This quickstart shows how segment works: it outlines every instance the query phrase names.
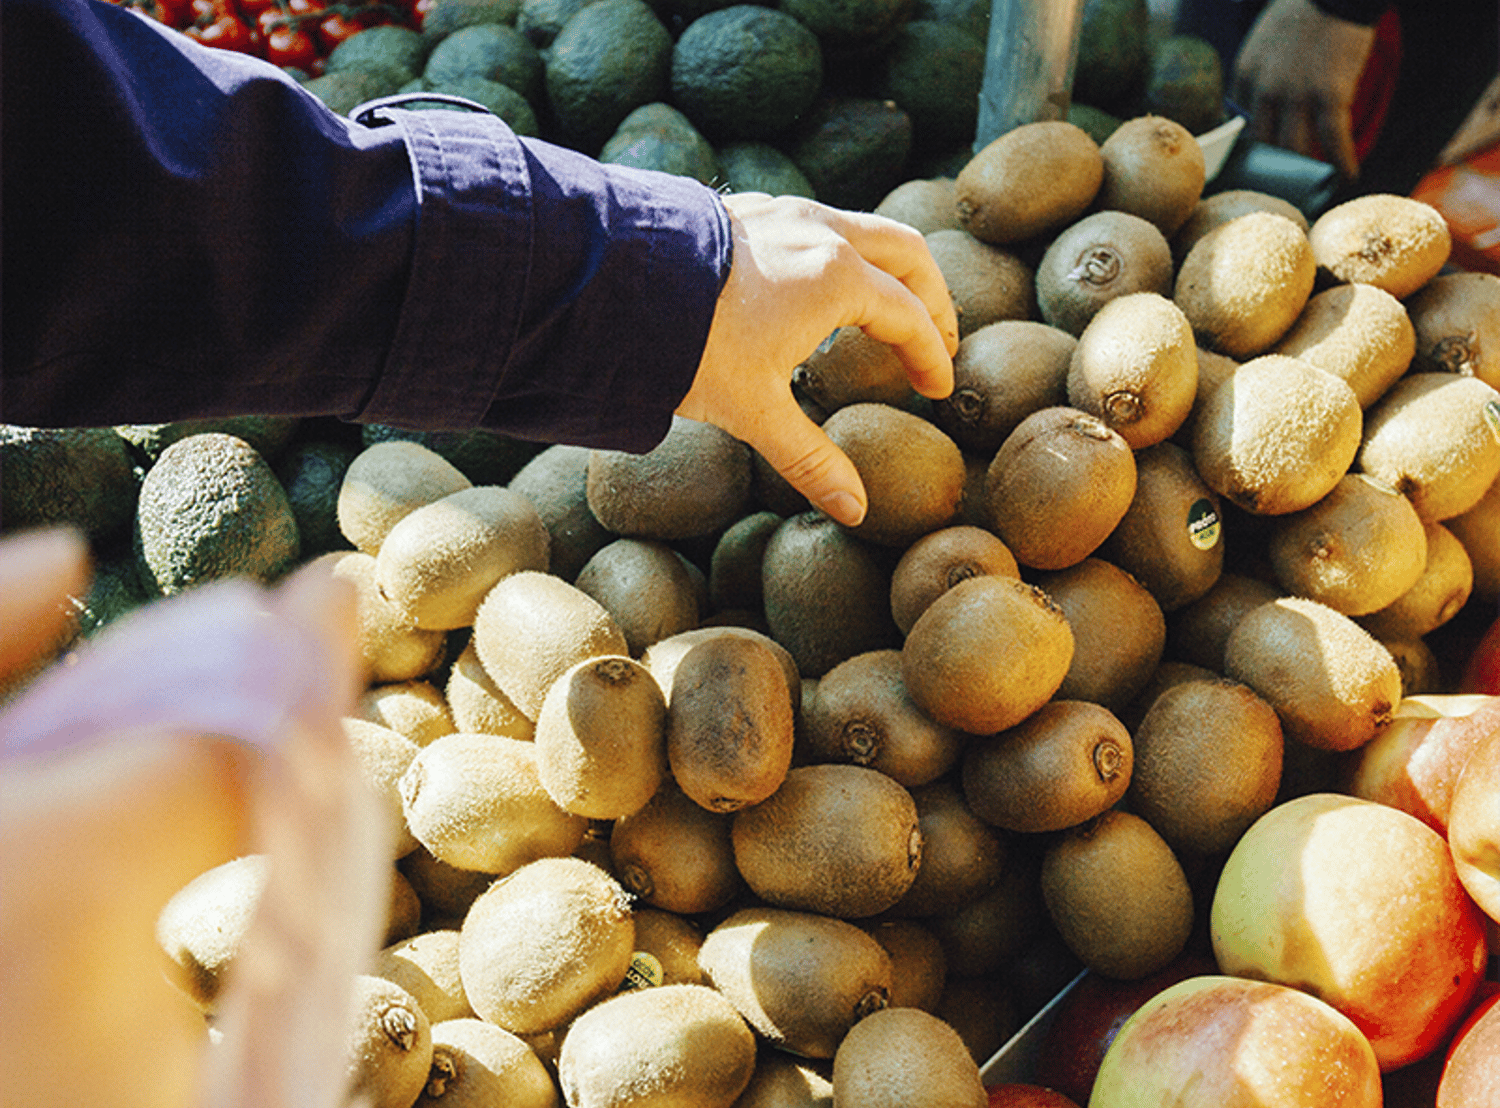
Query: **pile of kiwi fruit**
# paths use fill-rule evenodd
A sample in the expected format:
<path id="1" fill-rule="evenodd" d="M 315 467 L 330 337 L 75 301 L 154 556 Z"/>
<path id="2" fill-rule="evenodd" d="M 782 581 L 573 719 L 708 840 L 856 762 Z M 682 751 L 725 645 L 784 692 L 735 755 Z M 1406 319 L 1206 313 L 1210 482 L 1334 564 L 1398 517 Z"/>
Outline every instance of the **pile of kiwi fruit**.
<path id="1" fill-rule="evenodd" d="M 1404 695 L 1458 690 L 1463 660 L 1500 603 L 1500 372 L 1493 335 L 1500 278 L 1447 271 L 1447 227 L 1430 207 L 1402 196 L 1363 196 L 1309 221 L 1276 197 L 1243 191 L 1206 196 L 1202 155 L 1191 133 L 1167 117 L 1141 115 L 1100 143 L 1067 121 L 1022 126 L 976 153 L 956 177 L 910 182 L 881 207 L 947 245 L 935 251 L 964 320 L 954 395 L 931 402 L 906 387 L 893 354 L 856 333 L 834 332 L 792 379 L 801 404 L 849 451 L 871 496 L 867 522 L 851 530 L 814 510 L 746 444 L 680 417 L 649 455 L 492 442 L 477 456 L 463 437 L 371 436 L 345 452 L 333 486 L 298 519 L 336 537 L 304 548 L 302 561 L 354 584 L 368 685 L 345 726 L 395 824 L 387 945 L 366 969 L 350 1082 L 374 1104 L 762 1105 L 823 1104 L 878 1085 L 890 1104 L 985 1104 L 978 1067 L 1081 967 L 1116 978 L 1145 978 L 1197 941 L 1218 867 L 1243 829 L 1275 802 L 1338 782 L 1343 760 L 1378 733 Z M 243 863 L 185 892 L 162 917 L 160 940 L 209 1021 L 264 873 Z M 975 270 L 1026 282 L 987 299 Z M 894 1063 L 942 1058 L 945 1077 Z"/>

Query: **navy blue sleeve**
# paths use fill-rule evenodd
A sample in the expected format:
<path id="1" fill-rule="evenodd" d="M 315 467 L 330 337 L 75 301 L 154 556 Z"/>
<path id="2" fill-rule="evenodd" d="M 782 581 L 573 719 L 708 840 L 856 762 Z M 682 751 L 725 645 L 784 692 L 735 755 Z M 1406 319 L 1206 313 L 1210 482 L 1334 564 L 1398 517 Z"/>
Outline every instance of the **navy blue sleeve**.
<path id="1" fill-rule="evenodd" d="M 231 414 L 323 415 L 423 429 L 484 427 L 525 438 L 644 451 L 660 439 L 691 380 L 731 255 L 728 216 L 712 191 L 686 178 L 602 165 L 571 150 L 516 136 L 493 115 L 386 109 L 387 126 L 367 127 L 335 115 L 273 65 L 200 45 L 137 14 L 92 0 L 0 0 L 3 77 L 3 344 L 0 348 L 0 422 L 37 426 L 105 425 Z"/>

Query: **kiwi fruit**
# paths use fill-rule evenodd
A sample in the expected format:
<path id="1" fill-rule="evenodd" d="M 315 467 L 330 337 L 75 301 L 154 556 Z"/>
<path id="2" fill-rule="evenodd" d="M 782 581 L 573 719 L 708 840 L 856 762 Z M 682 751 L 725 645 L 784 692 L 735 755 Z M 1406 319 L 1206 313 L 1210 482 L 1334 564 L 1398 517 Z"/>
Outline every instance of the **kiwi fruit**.
<path id="1" fill-rule="evenodd" d="M 1174 268 L 1180 265 L 1195 242 L 1209 231 L 1241 215 L 1259 211 L 1266 211 L 1284 216 L 1300 226 L 1304 233 L 1309 229 L 1308 219 L 1299 208 L 1283 197 L 1257 190 L 1240 188 L 1223 190 L 1201 197 L 1186 220 L 1170 238 Z"/>
<path id="2" fill-rule="evenodd" d="M 983 508 L 989 528 L 1001 539 L 1021 566 L 1041 570 L 1055 570 L 1076 564 L 1094 552 L 1124 516 L 1134 495 L 1136 482 L 1135 456 L 1125 439 L 1096 416 L 1072 407 L 1045 408 L 1025 418 L 1002 444 L 988 466 L 983 492 Z"/>
<path id="3" fill-rule="evenodd" d="M 434 1025 L 446 1020 L 472 1017 L 474 1013 L 463 991 L 458 958 L 459 931 L 455 928 L 434 928 L 388 945 L 377 954 L 369 971 L 372 975 L 387 978 L 407 991 Z"/>
<path id="4" fill-rule="evenodd" d="M 335 578 L 349 583 L 355 594 L 355 633 L 361 660 L 370 683 L 402 682 L 424 677 L 438 668 L 446 653 L 446 634 L 440 630 L 416 628 L 402 612 L 381 594 L 375 577 L 376 557 L 360 551 L 322 554 L 312 563 L 324 568 Z"/>
<path id="5" fill-rule="evenodd" d="M 1149 220 L 1125 211 L 1105 210 L 1089 214 L 1063 230 L 1048 245 L 1035 271 L 1037 306 L 1043 321 L 1077 337 L 1103 304 L 1129 293 L 1148 292 L 1170 297 L 1175 272 L 1169 243 L 1159 228 Z"/>
<path id="6" fill-rule="evenodd" d="M 673 541 L 716 533 L 742 515 L 750 494 L 751 472 L 750 448 L 715 425 L 674 416 L 665 438 L 646 454 L 594 449 L 590 457 L 587 476 L 587 503 L 604 528 L 619 536 Z"/>
<path id="7" fill-rule="evenodd" d="M 973 814 L 988 824 L 1006 831 L 1032 833 L 1059 831 L 1080 824 L 1115 805 L 1124 796 L 1132 776 L 1133 746 L 1131 735 L 1115 714 L 1098 704 L 1079 700 L 1055 699 L 1014 727 L 972 743 L 965 753 L 962 768 L 962 793 Z"/>
<path id="8" fill-rule="evenodd" d="M 1282 515 L 1309 507 L 1333 489 L 1355 460 L 1365 423 L 1358 400 L 1348 383 L 1303 361 L 1283 355 L 1265 354 L 1244 363 L 1203 401 L 1194 425 L 1192 451 L 1194 463 L 1204 481 L 1223 498 L 1254 515 Z"/>
<path id="9" fill-rule="evenodd" d="M 805 703 L 802 718 L 805 735 L 804 755 L 807 761 L 853 764 L 877 770 L 907 788 L 923 785 L 945 774 L 957 761 L 968 737 L 925 716 L 912 700 L 904 685 L 900 649 L 887 649 L 862 653 L 839 663 L 819 680 L 815 694 Z"/>
<path id="10" fill-rule="evenodd" d="M 1061 119 L 1022 124 L 990 141 L 967 162 L 955 177 L 955 207 L 961 225 L 977 238 L 990 243 L 1013 243 L 1037 237 L 1072 223 L 1087 211 L 1103 181 L 1104 163 L 1099 144 L 1082 128 Z"/>
<path id="11" fill-rule="evenodd" d="M 878 770 L 851 764 L 826 763 L 793 767 L 772 796 L 735 814 L 731 830 L 736 865 L 752 892 L 764 902 L 778 907 L 816 912 L 847 920 L 877 915 L 898 901 L 911 885 L 920 863 L 922 842 L 915 803 L 909 791 Z"/>
<path id="12" fill-rule="evenodd" d="M 1348 473 L 1327 495 L 1306 509 L 1277 518 L 1267 547 L 1277 581 L 1287 593 L 1317 600 L 1348 616 L 1369 614 L 1390 604 L 1416 584 L 1423 572 L 1427 558 L 1425 528 L 1412 503 L 1389 486 L 1361 473 Z"/>
<path id="13" fill-rule="evenodd" d="M 931 1013 L 916 1008 L 891 1007 L 862 1019 L 845 1037 L 834 1056 L 833 1077 L 835 1103 L 859 1105 L 863 1108 L 984 1108 L 990 1102 L 978 1066 L 961 1036 L 952 1026 Z"/>
<path id="14" fill-rule="evenodd" d="M 1220 673 L 1189 662 L 1164 659 L 1158 666 L 1156 671 L 1137 697 L 1117 716 L 1133 735 L 1145 713 L 1162 693 L 1178 684 L 1190 681 L 1220 679 Z"/>
<path id="15" fill-rule="evenodd" d="M 865 402 L 886 404 L 899 407 L 909 403 L 915 395 L 905 365 L 893 346 L 870 337 L 861 327 L 851 325 L 837 328 L 793 370 L 792 383 L 795 390 L 818 406 L 826 416 L 849 404 Z"/>
<path id="16" fill-rule="evenodd" d="M 593 819 L 615 820 L 639 810 L 654 795 L 669 772 L 666 754 L 666 701 L 658 683 L 641 663 L 627 656 L 607 656 L 580 661 L 561 676 L 547 693 L 537 718 L 534 739 L 538 777 L 550 797 L 564 810 Z"/>
<path id="17" fill-rule="evenodd" d="M 756 1039 L 749 1025 L 722 994 L 706 986 L 684 984 L 624 992 L 599 1004 L 582 1014 L 567 1030 L 558 1059 L 558 1082 L 569 1108 L 730 1108 L 748 1085 L 755 1067 Z"/>
<path id="18" fill-rule="evenodd" d="M 863 481 L 869 502 L 865 518 L 851 530 L 862 539 L 882 545 L 904 548 L 921 536 L 955 521 L 966 476 L 961 453 L 956 443 L 931 422 L 919 416 L 885 404 L 857 403 L 838 409 L 821 425 L 828 438 L 849 457 Z"/>
<path id="19" fill-rule="evenodd" d="M 440 860 L 427 849 L 420 845 L 397 861 L 397 869 L 416 893 L 423 908 L 425 924 L 429 929 L 444 926 L 456 928 L 473 900 L 494 880 L 494 875 L 453 866 Z"/>
<path id="20" fill-rule="evenodd" d="M 419 679 L 368 687 L 357 699 L 354 709 L 355 716 L 400 732 L 421 747 L 441 735 L 456 731 L 444 694 L 428 680 Z"/>
<path id="21" fill-rule="evenodd" d="M 711 811 L 728 812 L 763 802 L 779 788 L 790 766 L 794 733 L 794 711 L 789 685 L 781 661 L 767 646 L 749 636 L 715 635 L 690 648 L 676 667 L 667 707 L 666 746 L 671 775 L 688 797 Z"/>
<path id="22" fill-rule="evenodd" d="M 1044 850 L 1039 885 L 1048 913 L 1068 948 L 1090 969 L 1106 978 L 1136 981 L 1168 966 L 1185 948 L 1194 924 L 1193 896 L 1184 869 L 1169 844 L 1144 818 L 1124 810 L 1113 809 L 1064 832 Z"/>
<path id="23" fill-rule="evenodd" d="M 951 988 L 956 982 L 985 977 L 1013 968 L 1024 950 L 1047 927 L 1047 915 L 1036 878 L 1036 866 L 1030 858 L 1017 858 L 1024 850 L 1014 850 L 998 881 L 987 890 L 955 909 L 923 919 L 942 944 L 948 971 L 947 988 Z M 946 996 L 938 1011 L 946 1009 Z"/>
<path id="24" fill-rule="evenodd" d="M 958 910 L 988 892 L 1000 879 L 1011 853 L 1008 843 L 997 830 L 977 817 L 961 791 L 953 774 L 910 791 L 917 807 L 918 828 L 922 836 L 922 858 L 914 882 L 883 918 L 929 918 Z"/>
<path id="25" fill-rule="evenodd" d="M 726 528 L 716 542 L 710 556 L 708 580 L 711 611 L 745 610 L 758 613 L 764 611 L 763 566 L 765 550 L 771 536 L 782 521 L 782 516 L 768 510 L 760 510 L 748 514 Z"/>
<path id="26" fill-rule="evenodd" d="M 482 1108 L 487 1105 L 503 1104 L 517 1108 L 558 1108 L 558 1091 L 546 1065 L 529 1044 L 518 1036 L 490 1022 L 471 1017 L 432 1021 L 433 1058 L 426 1086 L 412 1108 Z"/>
<path id="27" fill-rule="evenodd" d="M 1492 604 L 1500 597 L 1500 479 L 1498 479 L 1472 508 L 1443 522 L 1464 547 L 1471 560 L 1473 580 L 1471 597 L 1483 603 Z"/>
<path id="28" fill-rule="evenodd" d="M 625 637 L 629 654 L 637 658 L 654 642 L 697 626 L 701 617 L 698 590 L 688 565 L 670 546 L 658 540 L 619 538 L 600 548 L 581 569 L 573 585 L 596 601 L 609 613 Z"/>
<path id="29" fill-rule="evenodd" d="M 1317 601 L 1299 597 L 1283 597 L 1252 609 L 1239 620 L 1225 644 L 1224 674 L 1250 687 L 1277 711 L 1286 737 L 1320 750 L 1349 751 L 1366 744 L 1388 724 L 1401 698 L 1400 674 L 1388 651 L 1354 620 Z"/>
<path id="30" fill-rule="evenodd" d="M 365 447 L 348 466 L 338 493 L 337 518 L 340 532 L 357 550 L 374 556 L 386 536 L 395 523 L 415 509 L 473 485 L 456 466 L 431 449 L 411 440 L 388 440 Z"/>
<path id="31" fill-rule="evenodd" d="M 1415 352 L 1415 332 L 1406 309 L 1399 300 L 1373 285 L 1349 284 L 1334 286 L 1312 295 L 1290 330 L 1274 347 L 1272 351 L 1297 357 L 1346 380 L 1354 390 L 1362 408 L 1367 408 L 1406 372 Z"/>
<path id="32" fill-rule="evenodd" d="M 572 857 L 541 857 L 496 881 L 474 901 L 463 921 L 460 934 L 460 970 L 465 992 L 478 1016 L 520 1035 L 559 1028 L 616 990 L 623 981 L 634 949 L 634 926 L 626 893 L 612 877 L 591 863 Z"/>
<path id="33" fill-rule="evenodd" d="M 1500 392 L 1476 378 L 1444 373 L 1411 373 L 1399 380 L 1365 415 L 1362 440 L 1354 463 L 1357 469 L 1389 485 L 1411 500 L 1423 521 L 1441 521 L 1463 513 L 1475 505 L 1500 475 Z"/>
<path id="34" fill-rule="evenodd" d="M 1129 809 L 1144 819 L 1179 853 L 1213 857 L 1226 854 L 1248 827 L 1275 802 L 1280 781 L 1283 750 L 1282 728 L 1276 712 L 1267 702 L 1241 683 L 1217 679 L 1186 681 L 1164 690 L 1147 710 L 1135 732 L 1135 765 L 1126 798 Z"/>
<path id="35" fill-rule="evenodd" d="M 871 935 L 852 922 L 817 913 L 755 905 L 735 911 L 707 932 L 698 958 L 711 983 L 763 1039 L 775 1047 L 810 1059 L 831 1059 L 850 1028 L 870 1014 L 888 1007 L 892 981 L 891 957 Z"/>
<path id="36" fill-rule="evenodd" d="M 1442 664 L 1430 646 L 1422 638 L 1386 638 L 1377 636 L 1378 641 L 1389 651 L 1400 672 L 1403 698 L 1424 694 L 1441 693 L 1448 687 L 1442 671 Z"/>
<path id="37" fill-rule="evenodd" d="M 1196 423 L 1207 396 L 1238 369 L 1239 363 L 1233 359 L 1208 349 L 1197 343 L 1198 380 L 1193 406 L 1187 418 L 1171 438 L 1176 444 L 1190 450 Z"/>
<path id="38" fill-rule="evenodd" d="M 695 916 L 713 912 L 727 905 L 744 885 L 734 862 L 730 814 L 711 811 L 691 799 L 670 779 L 640 810 L 615 821 L 608 840 L 613 870 L 624 887 L 641 902 L 672 912 Z"/>
<path id="39" fill-rule="evenodd" d="M 1371 284 L 1403 301 L 1437 275 L 1450 256 L 1452 241 L 1447 221 L 1435 207 L 1411 197 L 1387 193 L 1375 193 L 1353 197 L 1326 210 L 1314 220 L 1307 234 L 1320 272 L 1331 282 Z"/>
<path id="40" fill-rule="evenodd" d="M 1234 627 L 1249 610 L 1283 596 L 1283 592 L 1269 581 L 1240 573 L 1223 572 L 1203 596 L 1166 616 L 1168 628 L 1166 653 L 1175 660 L 1191 663 L 1216 673 L 1222 673 L 1224 666 L 1224 648 Z"/>
<path id="41" fill-rule="evenodd" d="M 1041 590 L 1018 579 L 988 575 L 963 580 L 936 599 L 916 621 L 902 646 L 902 676 L 911 697 L 921 710 L 939 722 L 975 735 L 989 735 L 1020 722 L 1052 697 L 1068 672 L 1074 650 L 1073 633 L 1060 608 Z"/>
<path id="42" fill-rule="evenodd" d="M 975 1065 L 986 1064 L 1021 1027 L 1017 998 L 1012 993 L 1013 985 L 1002 972 L 987 975 L 952 978 L 946 982 L 943 994 L 934 1014 L 956 1032 Z"/>
<path id="43" fill-rule="evenodd" d="M 1196 395 L 1198 358 L 1193 332 L 1184 313 L 1171 299 L 1151 290 L 1119 295 L 1099 309 L 1084 329 L 1071 358 L 1067 383 L 1069 405 L 1094 415 L 1119 434 L 1134 451 L 1166 439 L 1188 418 Z"/>
<path id="44" fill-rule="evenodd" d="M 415 509 L 391 526 L 376 556 L 375 579 L 382 595 L 392 602 L 417 628 L 451 630 L 470 626 L 485 594 L 502 577 L 522 569 L 544 571 L 548 568 L 548 531 L 532 503 L 520 494 L 502 486 L 472 486 Z"/>
<path id="45" fill-rule="evenodd" d="M 915 541 L 902 555 L 892 573 L 891 588 L 891 611 L 898 627 L 904 636 L 934 599 L 960 581 L 983 574 L 991 574 L 1019 578 L 1020 570 L 1015 558 L 1001 540 L 990 531 L 967 524 L 958 524 L 936 530 Z"/>
<path id="46" fill-rule="evenodd" d="M 386 727 L 352 717 L 344 717 L 341 721 L 343 733 L 362 777 L 385 809 L 390 830 L 392 857 L 398 858 L 416 847 L 417 842 L 405 818 L 400 785 L 405 772 L 422 748 L 405 735 Z"/>
<path id="47" fill-rule="evenodd" d="M 425 1086 L 434 1051 L 429 1020 L 412 996 L 392 981 L 367 974 L 357 974 L 352 983 L 349 1017 L 344 1044 L 347 1084 L 346 1093 L 350 1101 L 376 1108 L 410 1108 Z"/>
<path id="48" fill-rule="evenodd" d="M 1500 390 L 1500 274 L 1460 271 L 1435 275 L 1404 302 L 1416 336 L 1412 368 L 1418 372 L 1446 371 L 1475 377 Z"/>
<path id="49" fill-rule="evenodd" d="M 158 914 L 155 926 L 156 942 L 167 957 L 170 977 L 203 1013 L 214 1011 L 256 912 L 269 875 L 270 857 L 264 853 L 245 854 L 206 870 L 169 897 Z"/>
<path id="50" fill-rule="evenodd" d="M 506 486 L 527 498 L 535 507 L 549 534 L 548 571 L 571 582 L 591 555 L 614 537 L 593 515 L 587 503 L 587 473 L 590 450 L 586 447 L 567 444 L 552 444 L 526 462 Z"/>
<path id="51" fill-rule="evenodd" d="M 779 662 L 786 677 L 795 715 L 801 708 L 801 684 L 796 663 L 787 649 L 760 629 L 733 625 L 706 625 L 660 640 L 647 648 L 641 659 L 661 686 L 670 703 L 677 670 L 683 659 L 692 648 L 707 640 L 726 635 L 736 636 L 749 639 L 769 649 Z"/>
<path id="52" fill-rule="evenodd" d="M 905 919 L 882 919 L 861 925 L 885 950 L 892 962 L 892 988 L 890 998 L 890 1007 L 909 1007 L 932 1011 L 940 999 L 946 977 L 946 962 L 941 944 L 929 928 L 917 920 Z"/>
<path id="53" fill-rule="evenodd" d="M 1198 239 L 1178 267 L 1172 297 L 1187 316 L 1199 343 L 1241 362 L 1266 352 L 1291 328 L 1314 290 L 1317 266 L 1307 232 L 1293 220 L 1267 210 L 1244 214 L 1210 230 Z"/>
<path id="54" fill-rule="evenodd" d="M 988 460 L 1023 418 L 1042 408 L 1066 404 L 1066 377 L 1076 338 L 1062 330 L 1034 320 L 1000 320 L 978 329 L 961 338 L 953 361 L 954 391 L 932 404 L 930 419 L 965 451 Z"/>
<path id="55" fill-rule="evenodd" d="M 1100 548 L 1099 555 L 1133 576 L 1153 596 L 1163 613 L 1174 611 L 1202 597 L 1222 574 L 1225 548 L 1220 504 L 1217 494 L 1201 479 L 1188 452 L 1171 441 L 1157 443 L 1136 452 L 1137 485 L 1130 507 Z"/>
<path id="56" fill-rule="evenodd" d="M 770 635 L 791 654 L 802 676 L 818 677 L 841 661 L 858 653 L 900 645 L 901 637 L 890 614 L 889 598 L 892 567 L 882 548 L 855 535 L 821 512 L 810 511 L 786 518 L 769 539 L 763 560 L 764 611 Z"/>
<path id="57" fill-rule="evenodd" d="M 495 684 L 526 718 L 535 720 L 548 690 L 561 675 L 582 659 L 607 655 L 629 655 L 629 645 L 621 628 L 605 607 L 575 586 L 547 573 L 524 569 L 502 579 L 487 593 L 474 618 L 473 639 L 481 664 Z"/>
<path id="58" fill-rule="evenodd" d="M 1149 591 L 1126 571 L 1100 558 L 1092 557 L 1066 569 L 1038 575 L 1035 582 L 1059 609 L 1073 630 L 1075 650 L 1067 673 L 1055 693 L 1058 697 L 1095 702 L 1113 711 L 1122 711 L 1147 683 L 1164 654 L 1166 630 L 1164 613 Z"/>
<path id="59" fill-rule="evenodd" d="M 444 688 L 444 695 L 456 731 L 493 734 L 529 741 L 534 738 L 535 724 L 495 685 L 479 659 L 477 647 L 471 637 L 450 668 Z"/>
<path id="60" fill-rule="evenodd" d="M 707 979 L 697 960 L 704 936 L 702 928 L 686 916 L 670 911 L 645 906 L 637 902 L 633 908 L 636 947 L 631 970 L 627 975 L 626 987 L 651 987 L 680 984 L 707 984 Z"/>
<path id="61" fill-rule="evenodd" d="M 1473 561 L 1465 547 L 1450 528 L 1441 523 L 1429 522 L 1424 527 L 1426 557 L 1421 574 L 1411 587 L 1384 607 L 1359 616 L 1356 621 L 1380 640 L 1418 640 L 1447 623 L 1463 609 L 1472 594 L 1474 581 Z"/>
<path id="62" fill-rule="evenodd" d="M 1125 120 L 1099 147 L 1104 171 L 1094 203 L 1097 208 L 1127 212 L 1152 222 L 1166 238 L 1171 236 L 1187 221 L 1202 196 L 1206 171 L 1203 152 L 1194 135 L 1180 123 L 1162 115 L 1146 114 Z"/>
<path id="63" fill-rule="evenodd" d="M 535 743 L 500 736 L 458 732 L 438 739 L 417 753 L 400 779 L 399 788 L 406 821 L 416 839 L 437 858 L 459 868 L 499 875 L 509 873 L 538 858 L 571 853 L 584 840 L 588 819 L 560 808 L 541 784 Z"/>
<path id="64" fill-rule="evenodd" d="M 960 339 L 989 324 L 1002 320 L 1032 319 L 1036 313 L 1034 270 L 1014 252 L 999 245 L 985 241 L 962 229 L 932 231 L 924 236 L 929 252 L 945 279 L 957 318 Z"/>
<path id="65" fill-rule="evenodd" d="M 885 195 L 874 209 L 874 213 L 908 225 L 925 235 L 933 231 L 960 228 L 960 224 L 956 208 L 956 183 L 953 177 L 912 178 L 898 185 Z"/>
<path id="66" fill-rule="evenodd" d="M 752 1079 L 736 1104 L 736 1108 L 832 1108 L 831 1068 L 827 1062 L 818 1064 L 770 1047 L 762 1047 L 758 1054 Z"/>

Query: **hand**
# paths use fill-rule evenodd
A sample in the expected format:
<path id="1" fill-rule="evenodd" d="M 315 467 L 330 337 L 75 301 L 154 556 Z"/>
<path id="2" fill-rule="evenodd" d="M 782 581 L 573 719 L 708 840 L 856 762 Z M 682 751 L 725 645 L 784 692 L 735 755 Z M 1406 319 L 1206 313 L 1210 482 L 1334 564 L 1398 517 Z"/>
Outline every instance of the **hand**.
<path id="1" fill-rule="evenodd" d="M 1349 179 L 1355 178 L 1359 168 L 1352 131 L 1351 114 L 1356 88 L 1376 35 L 1375 29 L 1325 14 L 1310 0 L 1271 0 L 1248 33 L 1236 60 L 1231 97 L 1251 113 L 1251 134 L 1256 138 L 1302 154 L 1328 160 Z"/>
<path id="2" fill-rule="evenodd" d="M 720 296 L 695 380 L 676 412 L 683 417 L 715 423 L 753 448 L 814 504 L 845 525 L 858 525 L 868 505 L 863 484 L 853 464 L 801 410 L 791 392 L 791 371 L 839 326 L 854 325 L 897 350 L 918 393 L 938 399 L 953 388 L 952 358 L 958 342 L 956 317 L 944 278 L 917 230 L 883 217 L 839 210 L 805 199 L 744 192 L 723 198 L 733 226 L 734 248 L 732 268 Z"/>

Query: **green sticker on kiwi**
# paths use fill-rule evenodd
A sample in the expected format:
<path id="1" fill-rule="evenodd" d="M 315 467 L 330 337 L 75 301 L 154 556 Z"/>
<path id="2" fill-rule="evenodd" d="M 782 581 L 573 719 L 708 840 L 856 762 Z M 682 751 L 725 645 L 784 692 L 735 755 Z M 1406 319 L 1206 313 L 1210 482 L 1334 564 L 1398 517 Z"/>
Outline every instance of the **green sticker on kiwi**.
<path id="1" fill-rule="evenodd" d="M 621 992 L 643 989 L 661 985 L 664 980 L 664 970 L 659 960 L 649 952 L 636 950 L 633 954 L 624 979 L 620 987 Z"/>
<path id="2" fill-rule="evenodd" d="M 1500 438 L 1500 401 L 1490 400 L 1484 405 L 1484 418 L 1497 438 Z"/>
<path id="3" fill-rule="evenodd" d="M 1187 528 L 1189 540 L 1197 549 L 1206 551 L 1214 547 L 1219 540 L 1221 529 L 1220 517 L 1209 500 L 1205 498 L 1195 502 L 1189 510 Z"/>

